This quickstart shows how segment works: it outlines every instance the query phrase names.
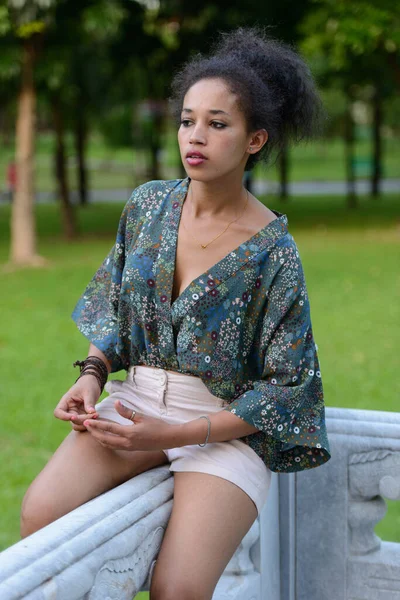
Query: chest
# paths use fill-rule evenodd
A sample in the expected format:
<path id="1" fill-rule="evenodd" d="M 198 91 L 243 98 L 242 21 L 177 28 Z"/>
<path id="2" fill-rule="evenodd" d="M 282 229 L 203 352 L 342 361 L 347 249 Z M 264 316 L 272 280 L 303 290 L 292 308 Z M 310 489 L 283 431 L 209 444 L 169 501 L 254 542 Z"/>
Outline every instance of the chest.
<path id="1" fill-rule="evenodd" d="M 217 245 L 217 248 L 212 249 L 211 245 L 205 249 L 200 248 L 200 244 L 188 238 L 187 234 L 183 232 L 178 234 L 175 268 L 172 292 L 172 303 L 177 299 L 190 284 L 194 280 L 207 271 L 229 253 L 233 249 L 238 245 L 233 241 L 229 244 L 225 243 Z M 210 235 L 207 239 L 204 239 L 204 243 L 208 243 Z"/>
<path id="2" fill-rule="evenodd" d="M 172 289 L 172 297 L 171 302 L 175 301 L 191 283 L 201 275 L 209 270 L 230 253 L 260 230 L 260 222 L 252 221 L 241 226 L 237 226 L 226 232 L 219 238 L 212 242 L 213 238 L 221 232 L 221 227 L 215 232 L 213 228 L 202 227 L 195 230 L 196 240 L 181 223 L 179 227 L 177 240 L 175 268 Z M 264 214 L 264 223 L 271 222 L 271 217 Z M 199 243 L 209 244 L 204 250 Z M 275 214 L 271 213 L 274 219 Z"/>

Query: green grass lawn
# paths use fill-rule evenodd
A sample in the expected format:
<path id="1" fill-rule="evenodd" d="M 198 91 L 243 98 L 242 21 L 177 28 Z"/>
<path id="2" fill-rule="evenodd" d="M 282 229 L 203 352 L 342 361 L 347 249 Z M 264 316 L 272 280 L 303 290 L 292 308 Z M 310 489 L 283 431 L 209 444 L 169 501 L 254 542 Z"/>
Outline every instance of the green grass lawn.
<path id="1" fill-rule="evenodd" d="M 78 331 L 69 315 L 88 281 L 112 245 L 122 205 L 109 204 L 78 209 L 80 228 L 86 234 L 70 244 L 60 239 L 60 221 L 57 206 L 43 205 L 37 207 L 40 253 L 52 260 L 47 268 L 1 272 L 0 318 L 0 351 L 2 370 L 3 414 L 0 422 L 2 478 L 0 493 L 0 550 L 19 540 L 19 513 L 21 500 L 28 485 L 45 464 L 69 430 L 69 426 L 53 418 L 53 408 L 78 375 L 71 362 L 86 355 L 88 342 Z M 386 195 L 376 200 L 362 197 L 358 211 L 348 212 L 343 197 L 296 198 L 284 205 L 274 197 L 268 198 L 267 205 L 288 215 L 289 229 L 297 241 L 305 272 L 310 299 L 314 334 L 319 350 L 326 405 L 330 406 L 391 411 L 399 411 L 400 380 L 398 376 L 399 306 L 400 279 L 398 266 L 400 262 L 400 196 Z M 389 502 L 386 518 L 374 530 L 385 540 L 400 541 L 400 503 Z M 0 211 L 0 263 L 7 261 L 9 206 L 1 206 Z"/>

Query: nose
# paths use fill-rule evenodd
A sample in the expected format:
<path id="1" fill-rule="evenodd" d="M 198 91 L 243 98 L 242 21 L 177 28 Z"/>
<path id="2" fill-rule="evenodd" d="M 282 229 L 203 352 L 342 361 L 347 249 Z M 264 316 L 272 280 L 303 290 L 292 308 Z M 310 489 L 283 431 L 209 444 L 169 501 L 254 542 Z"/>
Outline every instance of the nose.
<path id="1" fill-rule="evenodd" d="M 206 140 L 205 136 L 204 129 L 200 123 L 197 123 L 191 128 L 190 133 L 189 142 L 193 144 L 198 143 L 205 144 Z"/>

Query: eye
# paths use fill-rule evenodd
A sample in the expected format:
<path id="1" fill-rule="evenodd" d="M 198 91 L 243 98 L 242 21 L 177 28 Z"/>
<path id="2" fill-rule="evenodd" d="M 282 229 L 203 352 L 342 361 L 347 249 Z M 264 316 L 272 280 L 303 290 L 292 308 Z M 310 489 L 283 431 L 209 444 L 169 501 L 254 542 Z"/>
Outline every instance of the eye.
<path id="1" fill-rule="evenodd" d="M 220 122 L 212 121 L 211 124 L 212 127 L 217 129 L 221 129 L 226 128 L 226 125 L 225 124 Z M 183 119 L 180 121 L 180 125 L 186 128 L 191 124 L 193 123 L 193 122 L 187 119 Z"/>

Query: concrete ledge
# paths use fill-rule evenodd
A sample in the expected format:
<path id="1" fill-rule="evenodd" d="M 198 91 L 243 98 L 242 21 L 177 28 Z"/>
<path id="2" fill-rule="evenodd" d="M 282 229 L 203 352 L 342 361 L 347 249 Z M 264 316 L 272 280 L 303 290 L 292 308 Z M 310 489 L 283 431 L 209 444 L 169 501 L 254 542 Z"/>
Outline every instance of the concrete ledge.
<path id="1" fill-rule="evenodd" d="M 373 529 L 386 513 L 385 499 L 400 500 L 400 413 L 332 408 L 327 407 L 326 417 L 332 457 L 325 465 L 303 472 L 283 474 L 272 473 L 270 492 L 262 512 L 243 539 L 216 586 L 212 600 L 400 600 L 400 544 L 380 540 Z M 172 509 L 174 478 L 167 464 L 142 474 L 98 497 L 4 551 L 0 555 L 0 600 L 132 600 L 137 593 L 149 589 L 153 570 Z"/>

